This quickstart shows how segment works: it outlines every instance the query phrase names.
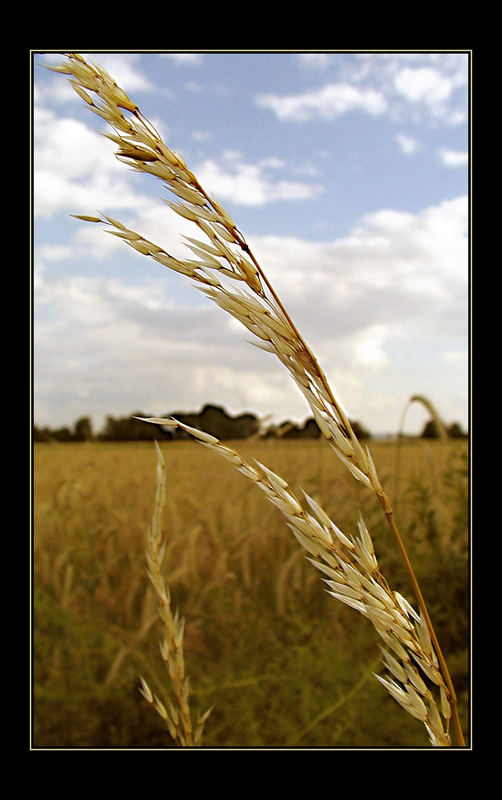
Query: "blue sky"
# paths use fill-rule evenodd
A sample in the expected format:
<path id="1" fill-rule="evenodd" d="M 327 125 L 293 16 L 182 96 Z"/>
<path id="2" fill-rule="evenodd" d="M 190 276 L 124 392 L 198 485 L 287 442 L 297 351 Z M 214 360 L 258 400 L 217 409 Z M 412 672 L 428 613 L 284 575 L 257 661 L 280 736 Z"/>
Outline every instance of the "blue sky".
<path id="1" fill-rule="evenodd" d="M 349 414 L 375 433 L 395 432 L 409 396 L 427 395 L 446 421 L 468 425 L 468 129 L 469 61 L 467 52 L 390 53 L 222 52 L 214 53 L 94 52 L 83 55 L 106 68 L 156 126 L 169 147 L 181 153 L 201 183 L 228 209 L 325 371 L 332 387 Z M 279 363 L 246 344 L 246 333 L 180 276 L 163 269 L 100 230 L 71 218 L 70 214 L 107 213 L 160 244 L 183 253 L 181 234 L 195 235 L 159 199 L 169 195 L 159 181 L 132 173 L 114 158 L 114 145 L 98 133 L 107 129 L 73 92 L 65 76 L 42 68 L 62 60 L 58 53 L 34 53 L 33 58 L 34 308 L 34 417 L 37 425 L 72 425 L 79 416 L 90 416 L 98 430 L 106 416 L 198 410 L 206 401 L 221 405 L 232 413 L 251 412 L 299 421 L 310 415 L 304 400 Z M 406 416 L 409 433 L 421 430 L 427 416 L 417 407 Z"/>

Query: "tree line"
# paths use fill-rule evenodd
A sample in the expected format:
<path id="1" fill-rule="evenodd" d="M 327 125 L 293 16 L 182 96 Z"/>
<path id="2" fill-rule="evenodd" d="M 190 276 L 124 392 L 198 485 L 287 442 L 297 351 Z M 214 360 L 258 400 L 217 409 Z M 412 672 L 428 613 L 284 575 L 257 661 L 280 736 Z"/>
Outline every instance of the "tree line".
<path id="1" fill-rule="evenodd" d="M 286 420 L 279 425 L 265 427 L 255 414 L 247 413 L 234 416 L 228 414 L 222 407 L 206 404 L 199 413 L 171 412 L 162 416 L 168 417 L 173 416 L 180 421 L 190 426 L 207 432 L 221 440 L 244 439 L 255 437 L 267 438 L 276 437 L 287 439 L 319 438 L 321 434 L 314 417 L 308 418 L 301 426 Z M 188 434 L 179 428 L 166 429 L 143 422 L 134 418 L 151 416 L 138 410 L 129 416 L 117 418 L 107 415 L 102 431 L 94 432 L 90 417 L 85 416 L 78 419 L 71 428 L 67 426 L 56 428 L 33 426 L 33 442 L 133 441 L 176 440 L 189 438 Z M 363 440 L 372 438 L 371 434 L 360 422 L 349 420 L 358 439 Z M 430 420 L 425 425 L 421 434 L 421 438 L 439 438 L 434 421 Z M 462 438 L 466 436 L 459 423 L 454 423 L 447 428 L 449 438 Z"/>

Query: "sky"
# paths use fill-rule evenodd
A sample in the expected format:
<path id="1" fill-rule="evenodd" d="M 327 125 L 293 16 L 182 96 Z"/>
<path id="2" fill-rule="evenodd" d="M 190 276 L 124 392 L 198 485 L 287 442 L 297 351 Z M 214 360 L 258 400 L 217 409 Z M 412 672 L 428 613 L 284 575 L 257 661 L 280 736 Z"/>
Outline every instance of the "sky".
<path id="1" fill-rule="evenodd" d="M 160 132 L 167 145 L 181 154 L 202 185 L 229 211 L 287 310 L 319 361 L 335 394 L 351 419 L 361 422 L 373 435 L 397 433 L 410 396 L 427 396 L 445 422 L 469 426 L 469 55 L 467 51 L 382 52 L 222 51 L 215 52 L 95 51 L 81 54 L 106 69 Z M 191 281 L 132 250 L 99 226 L 77 220 L 69 215 L 107 213 L 176 255 L 188 255 L 181 237 L 200 235 L 161 201 L 174 199 L 159 180 L 132 172 L 114 157 L 115 145 L 101 134 L 110 130 L 73 91 L 66 76 L 43 68 L 62 62 L 61 53 L 32 52 L 33 312 L 33 417 L 37 426 L 71 427 L 79 417 L 89 416 L 97 432 L 107 416 L 199 411 L 206 402 L 224 407 L 231 414 L 251 412 L 271 423 L 288 419 L 299 424 L 312 414 L 284 367 L 273 356 L 249 345 L 246 330 L 194 288 Z M 429 415 L 414 403 L 405 416 L 405 432 L 420 433 Z"/>

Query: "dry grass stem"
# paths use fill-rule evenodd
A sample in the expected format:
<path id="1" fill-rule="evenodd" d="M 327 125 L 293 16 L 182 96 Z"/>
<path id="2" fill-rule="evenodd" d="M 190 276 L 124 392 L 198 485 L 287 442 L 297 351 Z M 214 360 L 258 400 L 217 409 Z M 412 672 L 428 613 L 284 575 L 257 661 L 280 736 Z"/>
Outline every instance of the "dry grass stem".
<path id="1" fill-rule="evenodd" d="M 107 121 L 114 130 L 114 134 L 105 134 L 118 146 L 116 157 L 136 171 L 150 174 L 161 179 L 167 189 L 178 197 L 180 202 L 165 201 L 174 211 L 196 225 L 205 239 L 187 237 L 187 246 L 197 259 L 176 259 L 161 246 L 146 239 L 109 216 L 73 215 L 85 221 L 100 222 L 111 226 L 108 231 L 142 254 L 149 256 L 161 264 L 194 280 L 208 297 L 244 325 L 259 340 L 252 343 L 274 354 L 287 369 L 304 395 L 323 434 L 355 477 L 383 497 L 384 493 L 368 450 L 361 446 L 340 403 L 335 399 L 327 380 L 314 355 L 293 323 L 232 218 L 216 199 L 208 195 L 179 154 L 167 147 L 154 127 L 141 113 L 136 105 L 102 68 L 89 64 L 79 54 L 70 54 L 66 62 L 56 69 L 73 76 L 72 87 L 85 92 L 88 108 Z"/>
<path id="2" fill-rule="evenodd" d="M 207 710 L 203 715 L 199 713 L 193 725 L 189 702 L 190 688 L 190 680 L 185 674 L 183 647 L 183 638 L 185 622 L 177 610 L 172 613 L 170 591 L 164 580 L 162 566 L 166 544 L 162 534 L 161 522 L 166 496 L 166 473 L 165 462 L 160 449 L 156 442 L 157 456 L 157 476 L 154 509 L 151 524 L 148 529 L 146 544 L 146 554 L 148 575 L 158 600 L 158 612 L 164 628 L 164 638 L 160 645 L 160 651 L 168 673 L 174 696 L 175 702 L 168 700 L 166 705 L 155 695 L 153 695 L 145 679 L 141 677 L 141 694 L 163 719 L 172 738 L 181 746 L 200 746 L 202 738 L 204 725 L 212 709 Z"/>
<path id="3" fill-rule="evenodd" d="M 337 588 L 333 594 L 363 613 L 392 640 L 409 625 L 418 629 L 408 641 L 416 643 L 419 628 L 422 636 L 419 651 L 408 645 L 410 657 L 436 677 L 432 654 L 438 659 L 445 703 L 451 708 L 453 724 L 459 744 L 464 744 L 452 682 L 423 597 L 396 523 L 390 502 L 381 484 L 369 450 L 360 444 L 340 403 L 336 398 L 316 358 L 296 327 L 229 213 L 205 191 L 180 155 L 167 147 L 154 127 L 143 115 L 138 107 L 102 68 L 88 63 L 81 55 L 71 53 L 56 70 L 69 75 L 71 83 L 88 108 L 111 126 L 113 133 L 106 134 L 117 146 L 116 157 L 135 171 L 153 175 L 177 198 L 176 202 L 165 201 L 175 212 L 194 223 L 199 236 L 186 238 L 187 247 L 195 258 L 176 258 L 162 246 L 150 241 L 111 217 L 79 215 L 81 219 L 108 225 L 107 230 L 132 248 L 163 265 L 192 279 L 204 294 L 242 324 L 253 335 L 253 344 L 276 356 L 285 367 L 304 396 L 321 431 L 338 457 L 354 477 L 375 494 L 385 514 L 410 576 L 420 610 L 420 622 L 411 623 L 405 609 L 379 608 L 374 593 L 366 587 L 375 602 L 370 603 L 364 595 L 353 597 Z M 349 539 L 350 548 L 319 513 L 307 516 L 279 479 L 268 474 L 261 466 L 253 467 L 242 462 L 237 467 L 273 497 L 273 502 L 281 508 L 299 541 L 315 556 L 328 554 L 339 584 L 341 572 L 349 576 L 351 568 L 362 574 L 371 569 L 374 557 L 364 523 L 360 524 L 360 540 Z M 383 683 L 394 698 L 426 723 L 433 743 L 446 744 L 449 737 L 440 730 L 429 699 L 412 680 L 415 670 L 408 661 L 403 673 L 410 680 L 401 687 L 395 685 L 395 677 Z M 209 436 L 204 443 L 232 461 L 238 456 Z M 339 545 L 355 559 L 356 567 L 350 566 L 351 560 L 339 562 L 334 554 Z M 430 653 L 425 647 L 426 634 L 431 643 Z"/>

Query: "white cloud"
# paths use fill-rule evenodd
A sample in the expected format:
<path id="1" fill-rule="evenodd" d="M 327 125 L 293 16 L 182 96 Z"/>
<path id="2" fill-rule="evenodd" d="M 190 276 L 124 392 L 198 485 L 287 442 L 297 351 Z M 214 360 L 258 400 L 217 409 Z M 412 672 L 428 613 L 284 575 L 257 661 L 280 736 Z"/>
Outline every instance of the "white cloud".
<path id="1" fill-rule="evenodd" d="M 469 160 L 468 153 L 465 151 L 456 151 L 449 149 L 443 149 L 438 152 L 438 155 L 442 164 L 448 167 L 462 167 L 467 165 Z"/>
<path id="2" fill-rule="evenodd" d="M 41 113 L 37 107 L 34 116 L 34 139 L 33 208 L 35 217 L 49 217 L 58 212 L 95 214 L 97 210 L 108 208 L 131 209 L 150 205 L 151 201 L 136 190 L 132 189 L 128 173 L 114 156 L 115 145 L 108 139 L 77 120 L 67 117 L 58 117 L 45 108 Z"/>
<path id="3" fill-rule="evenodd" d="M 122 206 L 124 200 L 125 182 L 119 175 L 120 166 L 113 156 L 113 146 L 111 142 L 88 128 L 79 121 L 68 118 L 57 118 L 47 109 L 40 115 L 36 109 L 34 128 L 34 211 L 36 216 L 49 216 L 58 211 L 82 213 L 81 209 L 95 209 L 108 196 L 117 197 Z"/>
<path id="4" fill-rule="evenodd" d="M 465 91 L 462 98 L 454 96 L 455 90 L 463 87 L 466 79 L 465 63 L 453 64 L 446 62 L 436 62 L 434 67 L 429 66 L 409 67 L 400 69 L 395 72 L 393 79 L 393 87 L 398 97 L 403 98 L 412 117 L 426 122 L 429 114 L 429 121 L 438 121 L 451 125 L 458 125 L 465 121 L 467 110 L 467 102 Z M 404 113 L 402 108 L 399 113 Z"/>
<path id="5" fill-rule="evenodd" d="M 397 142 L 402 153 L 406 155 L 413 155 L 420 149 L 420 145 L 416 139 L 407 135 L 403 134 L 397 134 L 395 138 Z"/>
<path id="6" fill-rule="evenodd" d="M 370 88 L 364 89 L 345 83 L 331 83 L 322 87 L 301 94 L 289 95 L 264 94 L 256 96 L 256 103 L 260 106 L 272 110 L 280 120 L 292 120 L 298 122 L 303 122 L 314 118 L 333 119 L 344 114 L 354 111 L 362 111 L 371 115 L 380 115 L 386 110 L 386 102 L 381 93 Z"/>
<path id="7" fill-rule="evenodd" d="M 325 53 L 300 53 L 297 57 L 302 66 L 314 69 L 325 69 L 330 66 L 332 55 Z"/>
<path id="8" fill-rule="evenodd" d="M 61 106 L 70 103 L 77 103 L 79 99 L 68 80 L 62 80 L 60 75 L 59 80 L 55 78 L 51 81 L 44 83 L 35 84 L 33 97 L 38 119 L 44 119 L 43 115 L 52 115 L 52 112 L 43 106 Z"/>
<path id="9" fill-rule="evenodd" d="M 70 245 L 44 245 L 38 249 L 38 257 L 42 259 L 42 261 L 58 261 L 65 260 L 71 257 L 72 250 Z"/>
<path id="10" fill-rule="evenodd" d="M 306 199 L 316 196 L 320 191 L 320 187 L 314 184 L 289 180 L 281 177 L 277 173 L 284 165 L 280 159 L 266 158 L 254 163 L 248 163 L 240 153 L 228 150 L 219 161 L 208 159 L 198 165 L 196 171 L 199 180 L 208 191 L 224 201 L 229 201 L 246 206 L 260 206 L 279 200 L 293 201 Z"/>
<path id="11" fill-rule="evenodd" d="M 198 141 L 201 142 L 206 141 L 212 138 L 212 134 L 208 131 L 201 130 L 197 130 L 192 132 L 191 136 L 194 141 Z"/>
<path id="12" fill-rule="evenodd" d="M 46 111 L 42 117 L 35 116 L 34 137 L 35 150 L 34 154 L 36 169 L 44 173 L 54 171 L 59 175 L 65 178 L 72 179 L 87 176 L 93 167 L 100 171 L 105 168 L 107 172 L 122 169 L 113 157 L 114 147 L 112 143 L 79 121 L 69 118 L 58 118 Z"/>
<path id="13" fill-rule="evenodd" d="M 467 111 L 468 55 L 460 53 L 382 53 L 339 54 L 338 53 L 300 54 L 296 57 L 302 65 L 310 68 L 310 75 L 315 76 L 315 67 L 324 80 L 332 79 L 326 86 L 311 89 L 308 93 L 281 97 L 272 96 L 266 100 L 280 118 L 305 121 L 329 114 L 331 119 L 338 115 L 353 108 L 365 108 L 371 113 L 387 113 L 391 119 L 401 122 L 458 125 L 465 121 Z M 334 87 L 338 87 L 336 100 L 332 101 L 329 94 L 334 94 Z M 348 95 L 344 87 L 350 87 L 354 92 Z M 359 105 L 358 98 L 364 101 Z"/>
<path id="14" fill-rule="evenodd" d="M 400 71 L 395 77 L 394 84 L 398 92 L 412 102 L 422 102 L 428 105 L 434 105 L 447 99 L 453 88 L 451 80 L 437 70 L 426 67 L 420 68 L 406 68 Z"/>
<path id="15" fill-rule="evenodd" d="M 48 217 L 55 213 L 63 211 L 69 214 L 76 213 L 94 213 L 101 208 L 130 208 L 140 204 L 140 197 L 131 192 L 126 182 L 122 180 L 114 180 L 110 174 L 103 173 L 94 175 L 83 181 L 76 181 L 53 172 L 36 169 L 34 176 L 34 210 L 35 216 Z"/>
<path id="16" fill-rule="evenodd" d="M 347 333 L 375 324 L 402 321 L 404 313 L 408 322 L 431 312 L 437 329 L 441 329 L 441 319 L 435 316 L 435 309 L 445 302 L 456 301 L 467 285 L 467 198 L 461 197 L 415 214 L 386 209 L 364 216 L 348 236 L 326 243 L 315 243 L 299 239 L 279 237 L 263 237 L 256 239 L 253 243 L 266 270 L 283 293 L 307 316 L 309 307 L 316 307 L 316 315 L 329 315 L 336 309 L 338 330 Z"/>
<path id="17" fill-rule="evenodd" d="M 160 54 L 160 57 L 170 60 L 177 66 L 197 66 L 201 65 L 203 61 L 203 57 L 201 53 L 179 52 L 177 53 L 164 53 Z"/>
<path id="18" fill-rule="evenodd" d="M 388 364 L 388 356 L 385 351 L 386 338 L 390 335 L 391 331 L 387 326 L 383 324 L 371 326 L 363 330 L 356 336 L 352 345 L 356 360 L 364 369 L 378 370 Z"/>

